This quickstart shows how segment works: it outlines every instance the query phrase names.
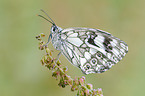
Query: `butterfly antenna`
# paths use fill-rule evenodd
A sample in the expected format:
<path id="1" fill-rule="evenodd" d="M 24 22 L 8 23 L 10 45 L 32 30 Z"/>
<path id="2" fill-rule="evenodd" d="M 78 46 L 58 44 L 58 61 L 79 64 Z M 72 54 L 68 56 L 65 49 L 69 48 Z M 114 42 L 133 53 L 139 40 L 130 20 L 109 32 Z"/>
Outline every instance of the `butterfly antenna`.
<path id="1" fill-rule="evenodd" d="M 40 17 L 41 17 L 49 22 L 54 25 L 55 25 L 55 24 L 43 16 L 41 15 L 36 15 Z"/>
<path id="2" fill-rule="evenodd" d="M 46 16 L 50 19 L 49 21 L 48 19 L 46 20 L 50 22 L 51 19 L 51 23 L 54 25 L 56 25 L 54 22 L 43 9 L 40 10 L 46 14 L 44 15 L 48 15 Z M 39 16 L 43 18 L 45 17 Z"/>

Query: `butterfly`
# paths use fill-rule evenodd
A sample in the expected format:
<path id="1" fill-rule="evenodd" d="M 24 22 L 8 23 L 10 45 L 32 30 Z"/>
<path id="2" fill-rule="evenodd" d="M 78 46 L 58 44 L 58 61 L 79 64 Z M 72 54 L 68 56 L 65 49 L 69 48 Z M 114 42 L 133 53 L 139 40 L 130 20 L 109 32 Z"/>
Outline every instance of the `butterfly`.
<path id="1" fill-rule="evenodd" d="M 41 15 L 37 15 L 45 19 L 52 24 L 51 31 L 51 32 L 48 39 L 48 44 L 50 40 L 50 39 L 55 49 L 60 51 L 68 60 L 73 65 L 81 69 L 81 70 L 84 74 L 97 73 L 101 73 L 106 71 L 111 68 L 111 67 L 117 63 L 125 56 L 128 51 L 128 47 L 126 43 L 119 39 L 113 36 L 109 33 L 99 29 L 89 28 L 83 28 L 79 27 L 69 28 L 63 29 L 57 26 L 53 21 L 47 14 L 45 11 L 41 10 L 43 12 L 48 16 L 50 20 L 47 19 Z"/>

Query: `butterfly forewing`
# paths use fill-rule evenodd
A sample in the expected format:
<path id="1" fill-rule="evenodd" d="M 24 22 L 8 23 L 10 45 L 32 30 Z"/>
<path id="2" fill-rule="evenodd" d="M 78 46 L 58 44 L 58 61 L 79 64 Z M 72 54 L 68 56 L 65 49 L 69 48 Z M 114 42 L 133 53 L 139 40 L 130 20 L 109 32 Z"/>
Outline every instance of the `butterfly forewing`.
<path id="1" fill-rule="evenodd" d="M 62 30 L 60 34 L 61 36 L 61 50 L 62 52 L 71 63 L 82 70 L 82 72 L 86 74 L 95 73 L 101 73 L 111 68 L 111 67 L 122 59 L 128 51 L 128 47 L 126 43 L 106 32 L 98 29 L 86 28 L 68 28 L 63 30 Z"/>

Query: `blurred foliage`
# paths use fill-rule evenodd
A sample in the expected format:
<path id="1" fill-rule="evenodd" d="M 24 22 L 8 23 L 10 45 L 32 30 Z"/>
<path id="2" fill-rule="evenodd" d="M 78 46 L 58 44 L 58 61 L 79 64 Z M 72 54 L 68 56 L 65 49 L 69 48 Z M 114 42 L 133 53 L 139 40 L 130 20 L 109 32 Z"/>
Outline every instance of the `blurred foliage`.
<path id="1" fill-rule="evenodd" d="M 0 0 L 0 45 L 1 43 L 0 52 L 0 96 L 51 96 L 70 96 L 74 96 L 77 94 L 74 92 L 70 92 L 70 89 L 68 88 L 63 89 L 58 87 L 57 83 L 51 76 L 51 72 L 49 71 L 40 64 L 40 58 L 44 55 L 37 47 L 37 41 L 35 38 L 36 35 L 42 32 L 45 34 L 49 35 L 51 24 L 50 24 L 37 16 L 35 15 L 42 13 L 38 10 L 44 9 L 55 22 L 59 26 L 63 28 L 74 27 L 83 27 L 98 28 L 110 32 L 112 35 L 121 39 L 127 43 L 129 47 L 129 51 L 125 57 L 121 61 L 108 71 L 101 74 L 94 74 L 84 75 L 80 70 L 69 63 L 63 55 L 60 58 L 61 63 L 68 67 L 69 71 L 67 72 L 73 77 L 77 76 L 80 77 L 85 76 L 87 81 L 93 84 L 94 88 L 98 88 L 99 87 L 103 89 L 104 96 L 144 96 L 145 76 L 143 75 L 145 72 L 145 62 L 144 58 L 145 50 L 144 52 L 145 46 L 144 42 L 145 30 L 145 17 L 145 1 L 141 0 L 43 0 L 39 1 L 33 0 Z M 49 44 L 49 48 L 53 51 L 55 57 L 60 52 L 55 50 L 51 44 Z"/>

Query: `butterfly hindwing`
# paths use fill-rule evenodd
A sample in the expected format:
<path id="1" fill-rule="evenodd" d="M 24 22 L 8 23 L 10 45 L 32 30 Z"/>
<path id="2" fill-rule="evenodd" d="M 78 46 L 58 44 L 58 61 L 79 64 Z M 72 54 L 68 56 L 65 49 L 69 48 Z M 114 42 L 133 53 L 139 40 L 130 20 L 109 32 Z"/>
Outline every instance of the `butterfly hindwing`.
<path id="1" fill-rule="evenodd" d="M 82 72 L 86 74 L 95 73 L 101 73 L 111 68 L 111 67 L 122 59 L 128 51 L 128 47 L 126 43 L 125 43 L 119 39 L 111 35 L 111 34 L 101 30 L 89 28 L 69 28 L 62 30 L 60 35 L 61 35 L 62 42 L 61 46 L 62 52 L 72 64 L 78 67 L 82 70 Z"/>

